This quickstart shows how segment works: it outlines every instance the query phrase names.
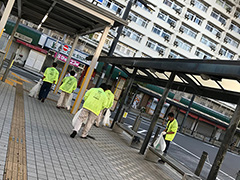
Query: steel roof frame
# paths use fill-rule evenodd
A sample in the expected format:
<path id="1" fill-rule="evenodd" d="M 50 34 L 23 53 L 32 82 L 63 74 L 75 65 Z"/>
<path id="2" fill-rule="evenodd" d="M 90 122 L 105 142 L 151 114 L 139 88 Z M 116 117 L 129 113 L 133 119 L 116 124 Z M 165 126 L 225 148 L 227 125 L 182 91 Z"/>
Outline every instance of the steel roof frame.
<path id="1" fill-rule="evenodd" d="M 239 82 L 240 78 L 240 61 L 218 60 L 211 60 L 189 59 L 175 59 L 153 58 L 142 58 L 120 57 L 110 57 L 102 56 L 98 58 L 100 62 L 110 63 L 115 65 L 121 69 L 130 76 L 131 74 L 125 69 L 135 67 L 143 72 L 149 76 L 136 75 L 135 81 L 139 81 L 164 87 L 166 86 L 168 80 L 164 79 L 157 78 L 147 71 L 147 69 L 151 70 L 150 69 L 160 73 L 169 72 L 176 72 L 176 76 L 177 75 L 189 83 L 181 82 L 183 83 L 174 81 L 172 88 L 173 89 L 189 93 L 207 97 L 215 99 L 236 104 L 240 96 L 240 92 L 225 90 L 218 81 L 219 81 L 223 78 L 228 79 L 235 80 Z M 195 75 L 200 75 L 203 74 L 209 76 L 212 80 L 216 82 L 220 89 L 204 86 L 199 82 L 200 86 L 193 81 Z M 192 75 L 192 79 L 186 75 L 188 74 Z"/>

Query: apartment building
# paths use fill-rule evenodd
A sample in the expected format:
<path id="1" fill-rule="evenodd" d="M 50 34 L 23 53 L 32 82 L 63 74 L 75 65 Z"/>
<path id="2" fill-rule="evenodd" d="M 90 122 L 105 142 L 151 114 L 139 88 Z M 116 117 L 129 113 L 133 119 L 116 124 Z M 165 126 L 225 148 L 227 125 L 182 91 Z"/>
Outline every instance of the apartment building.
<path id="1" fill-rule="evenodd" d="M 118 44 L 115 50 L 115 55 L 135 57 L 152 57 L 175 58 L 213 59 L 236 60 L 240 59 L 239 47 L 240 39 L 240 5 L 239 0 L 174 0 L 148 0 L 150 9 L 145 8 L 140 2 L 136 2 L 132 7 L 128 18 L 129 22 L 128 26 L 124 28 Z M 122 16 L 128 1 L 122 0 L 103 0 L 103 3 L 97 5 L 120 16 Z M 106 47 L 110 46 L 112 40 L 111 36 L 116 34 L 113 32 L 106 43 Z M 95 33 L 92 38 L 99 41 L 100 35 L 101 34 Z"/>

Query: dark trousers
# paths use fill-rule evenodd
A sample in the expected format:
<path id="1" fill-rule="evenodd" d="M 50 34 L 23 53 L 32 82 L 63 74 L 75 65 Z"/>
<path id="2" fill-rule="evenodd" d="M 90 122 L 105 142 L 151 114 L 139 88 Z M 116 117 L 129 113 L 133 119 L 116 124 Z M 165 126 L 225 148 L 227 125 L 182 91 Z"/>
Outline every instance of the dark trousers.
<path id="1" fill-rule="evenodd" d="M 43 83 L 40 90 L 38 97 L 39 100 L 43 99 L 47 99 L 45 98 L 47 97 L 49 92 L 51 89 L 52 84 L 48 82 L 43 82 Z"/>
<path id="2" fill-rule="evenodd" d="M 166 144 L 166 148 L 165 148 L 164 152 L 166 155 L 171 141 L 165 140 Z"/>

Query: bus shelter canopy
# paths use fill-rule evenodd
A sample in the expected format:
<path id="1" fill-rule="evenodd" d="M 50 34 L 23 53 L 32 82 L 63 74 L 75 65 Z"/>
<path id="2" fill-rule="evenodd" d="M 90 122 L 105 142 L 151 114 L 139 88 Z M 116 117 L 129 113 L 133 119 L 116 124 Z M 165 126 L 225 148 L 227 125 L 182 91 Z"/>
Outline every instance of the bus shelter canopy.
<path id="1" fill-rule="evenodd" d="M 128 76 L 132 76 L 133 68 L 137 68 L 137 74 L 135 80 L 146 83 L 157 85 L 163 87 L 165 87 L 169 79 L 171 72 L 176 72 L 176 76 L 174 80 L 173 84 L 171 88 L 172 89 L 198 95 L 231 103 L 237 104 L 240 96 L 240 61 L 220 60 L 213 60 L 191 59 L 175 59 L 153 58 L 143 58 L 121 57 L 111 57 L 101 56 L 98 61 L 112 64 L 124 71 Z"/>
<path id="2" fill-rule="evenodd" d="M 121 25 L 125 25 L 128 23 L 112 13 L 105 10 L 91 3 L 86 0 L 39 0 L 16 0 L 13 8 L 11 13 L 14 15 L 38 25 L 42 23 L 42 26 L 56 31 L 70 35 L 78 34 L 83 35 L 101 31 L 108 25 L 115 27 Z"/>

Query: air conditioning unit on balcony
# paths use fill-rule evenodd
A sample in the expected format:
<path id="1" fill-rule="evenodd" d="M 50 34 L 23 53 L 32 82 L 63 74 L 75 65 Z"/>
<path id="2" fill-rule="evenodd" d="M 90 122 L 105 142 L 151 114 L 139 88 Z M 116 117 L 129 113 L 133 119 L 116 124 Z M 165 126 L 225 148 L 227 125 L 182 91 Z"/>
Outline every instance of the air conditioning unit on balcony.
<path id="1" fill-rule="evenodd" d="M 171 20 L 170 25 L 171 27 L 175 28 L 176 27 L 176 23 L 172 21 Z"/>
<path id="2" fill-rule="evenodd" d="M 185 14 L 185 17 L 188 21 L 189 17 L 189 14 Z"/>
<path id="3" fill-rule="evenodd" d="M 235 12 L 234 15 L 234 17 L 238 18 L 240 14 L 238 13 L 240 12 Z"/>
<path id="4" fill-rule="evenodd" d="M 219 32 L 217 32 L 216 35 L 217 38 L 221 38 L 221 33 Z"/>
<path id="5" fill-rule="evenodd" d="M 178 41 L 174 41 L 174 46 L 178 47 L 179 43 Z"/>
<path id="6" fill-rule="evenodd" d="M 182 11 L 179 7 L 178 9 L 175 9 L 176 13 L 180 15 Z"/>
<path id="7" fill-rule="evenodd" d="M 216 50 L 216 47 L 212 45 L 210 45 L 211 50 L 214 51 Z"/>
<path id="8" fill-rule="evenodd" d="M 179 28 L 179 32 L 183 33 L 184 32 L 184 28 L 182 26 Z"/>
<path id="9" fill-rule="evenodd" d="M 223 50 L 221 48 L 219 51 L 220 56 L 221 55 L 223 55 Z"/>
<path id="10" fill-rule="evenodd" d="M 164 50 L 162 49 L 159 50 L 159 55 L 163 56 L 164 54 Z"/>
<path id="11" fill-rule="evenodd" d="M 169 42 L 170 38 L 168 35 L 165 35 L 164 37 L 165 41 Z"/>
<path id="12" fill-rule="evenodd" d="M 169 55 L 168 58 L 173 58 L 173 55 Z"/>
<path id="13" fill-rule="evenodd" d="M 196 0 L 191 0 L 190 4 L 193 6 L 194 6 L 196 2 L 194 1 Z"/>
<path id="14" fill-rule="evenodd" d="M 230 39 L 227 37 L 225 37 L 224 40 L 225 43 L 229 43 Z"/>
<path id="15" fill-rule="evenodd" d="M 231 10 L 233 10 L 229 7 L 227 7 L 226 10 L 228 13 L 231 13 Z"/>
<path id="16" fill-rule="evenodd" d="M 231 24 L 229 28 L 231 30 L 233 30 L 234 26 Z"/>

